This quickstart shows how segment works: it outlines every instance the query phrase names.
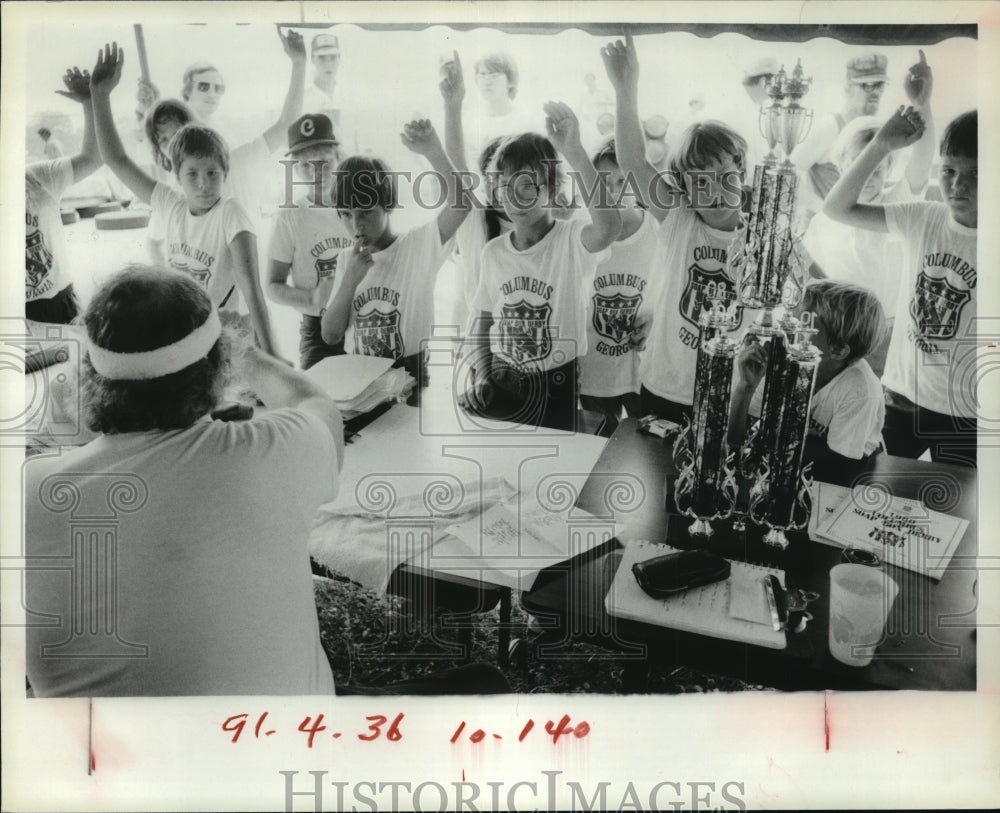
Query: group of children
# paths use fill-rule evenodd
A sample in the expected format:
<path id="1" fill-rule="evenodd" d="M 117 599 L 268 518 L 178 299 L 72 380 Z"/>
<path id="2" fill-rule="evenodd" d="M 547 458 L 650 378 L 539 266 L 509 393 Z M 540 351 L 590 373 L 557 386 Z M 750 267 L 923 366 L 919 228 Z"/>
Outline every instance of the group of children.
<path id="1" fill-rule="evenodd" d="M 40 321 L 67 321 L 75 315 L 71 286 L 55 280 L 47 291 L 32 286 L 33 268 L 44 259 L 39 217 L 58 215 L 60 191 L 100 164 L 100 157 L 162 223 L 166 262 L 201 281 L 219 309 L 234 309 L 243 295 L 260 348 L 278 355 L 264 297 L 301 312 L 300 366 L 308 368 L 326 356 L 347 352 L 388 357 L 426 384 L 424 340 L 432 338 L 435 276 L 457 246 L 471 319 L 464 356 L 470 374 L 459 402 L 475 414 L 561 429 L 575 430 L 579 405 L 602 414 L 608 434 L 622 415 L 652 414 L 679 422 L 692 414 L 699 326 L 708 284 L 732 302 L 737 294 L 728 255 L 744 238 L 748 143 L 744 136 L 718 121 L 696 122 L 676 140 L 666 174 L 649 162 L 638 110 L 638 58 L 629 37 L 600 52 L 616 96 L 615 136 L 588 155 L 573 111 L 559 102 L 545 105 L 547 133 L 512 133 L 485 143 L 478 161 L 479 178 L 468 184 L 462 117 L 464 85 L 459 57 L 443 65 L 444 145 L 426 119 L 405 124 L 402 141 L 410 150 L 425 157 L 442 184 L 437 217 L 420 227 L 398 234 L 390 223 L 398 199 L 395 175 L 376 157 L 344 154 L 328 117 L 308 112 L 288 126 L 288 153 L 301 196 L 279 208 L 272 232 L 265 287 L 260 282 L 254 224 L 239 199 L 222 194 L 235 157 L 212 129 L 196 123 L 179 102 L 162 103 L 148 115 L 149 140 L 178 185 L 155 180 L 126 155 L 111 118 L 110 95 L 122 74 L 123 54 L 114 44 L 102 50 L 92 75 L 67 73 L 67 95 L 83 104 L 87 125 L 83 152 L 91 159 L 28 172 L 27 315 Z M 859 240 L 857 229 L 899 235 L 907 254 L 847 274 L 822 261 L 800 307 L 817 314 L 815 343 L 823 352 L 809 425 L 827 454 L 857 461 L 877 451 L 884 437 L 888 452 L 976 465 L 975 351 L 977 190 L 977 117 L 967 112 L 948 125 L 940 146 L 940 183 L 945 202 L 892 202 L 869 182 L 890 155 L 926 136 L 926 119 L 911 108 L 901 109 L 878 127 L 853 128 L 841 177 L 825 201 L 824 216 L 852 227 L 847 240 Z M 763 370 L 762 348 L 750 340 L 740 355 L 733 399 L 735 425 L 742 424 Z M 882 346 L 888 316 L 894 328 L 881 383 L 866 360 Z M 564 207 L 567 177 L 567 163 L 579 209 Z M 742 332 L 754 314 L 740 311 Z"/>

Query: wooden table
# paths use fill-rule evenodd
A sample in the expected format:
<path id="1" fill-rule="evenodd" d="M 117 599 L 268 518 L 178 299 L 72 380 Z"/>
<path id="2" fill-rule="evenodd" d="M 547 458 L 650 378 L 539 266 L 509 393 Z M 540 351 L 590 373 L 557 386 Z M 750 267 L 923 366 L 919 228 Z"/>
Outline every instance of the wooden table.
<path id="1" fill-rule="evenodd" d="M 788 649 L 772 650 L 613 618 L 605 612 L 604 601 L 622 556 L 615 543 L 544 572 L 521 600 L 526 610 L 544 619 L 553 628 L 543 654 L 580 639 L 619 650 L 633 662 L 631 688 L 642 689 L 642 671 L 658 661 L 686 664 L 785 689 L 866 688 L 969 690 L 976 689 L 976 622 L 977 482 L 975 469 L 928 463 L 880 454 L 849 479 L 856 483 L 881 483 L 899 497 L 923 498 L 930 508 L 966 518 L 971 521 L 941 582 L 889 565 L 885 569 L 901 588 L 886 625 L 886 636 L 869 667 L 849 667 L 833 659 L 828 650 L 829 570 L 842 561 L 842 549 L 810 540 L 805 532 L 791 532 L 789 548 L 783 552 L 763 545 L 760 530 L 748 522 L 744 533 L 733 532 L 731 521 L 718 522 L 706 547 L 730 558 L 763 563 L 782 568 L 790 585 L 818 592 L 821 597 L 808 608 L 814 617 L 804 633 L 788 635 Z M 637 432 L 635 419 L 625 420 L 610 440 L 576 502 L 580 508 L 599 515 L 614 512 L 618 521 L 627 524 L 627 539 L 648 539 L 682 547 L 696 546 L 686 530 L 692 520 L 673 514 L 672 487 L 675 473 L 668 444 Z M 616 483 L 634 483 L 638 478 L 645 490 L 626 505 L 612 506 Z"/>

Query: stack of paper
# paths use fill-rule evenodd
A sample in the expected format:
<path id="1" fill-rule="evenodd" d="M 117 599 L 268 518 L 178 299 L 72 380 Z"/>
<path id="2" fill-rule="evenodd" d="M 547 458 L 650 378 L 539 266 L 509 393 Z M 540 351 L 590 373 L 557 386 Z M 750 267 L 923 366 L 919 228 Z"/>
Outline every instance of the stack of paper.
<path id="1" fill-rule="evenodd" d="M 816 481 L 812 485 L 813 506 L 809 527 L 809 535 L 813 540 L 842 547 L 860 548 L 877 554 L 884 562 L 940 580 L 968 526 L 968 520 L 930 510 L 919 501 L 894 496 L 872 485 L 852 490 Z"/>
<path id="2" fill-rule="evenodd" d="M 307 375 L 323 388 L 334 401 L 346 420 L 366 412 L 384 402 L 407 397 L 416 381 L 403 369 L 392 369 L 393 360 L 374 356 L 348 354 L 324 359 L 306 371 Z"/>

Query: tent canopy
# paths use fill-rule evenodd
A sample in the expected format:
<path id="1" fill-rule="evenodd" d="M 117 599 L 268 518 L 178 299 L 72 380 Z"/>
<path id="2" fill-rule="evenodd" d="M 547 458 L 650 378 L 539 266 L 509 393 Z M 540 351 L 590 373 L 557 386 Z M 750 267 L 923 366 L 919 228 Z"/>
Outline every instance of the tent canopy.
<path id="1" fill-rule="evenodd" d="M 725 33 L 737 33 L 759 41 L 778 42 L 804 42 L 818 38 L 831 38 L 853 45 L 931 45 L 953 37 L 978 38 L 977 24 L 926 24 L 920 25 L 824 24 L 686 23 L 669 23 L 573 22 L 471 23 L 358 23 L 359 27 L 370 30 L 421 30 L 441 24 L 461 32 L 485 27 L 512 34 L 552 35 L 572 27 L 600 37 L 622 36 L 627 29 L 634 35 L 679 32 L 685 32 L 707 39 Z M 287 23 L 288 28 L 329 28 L 331 23 Z"/>

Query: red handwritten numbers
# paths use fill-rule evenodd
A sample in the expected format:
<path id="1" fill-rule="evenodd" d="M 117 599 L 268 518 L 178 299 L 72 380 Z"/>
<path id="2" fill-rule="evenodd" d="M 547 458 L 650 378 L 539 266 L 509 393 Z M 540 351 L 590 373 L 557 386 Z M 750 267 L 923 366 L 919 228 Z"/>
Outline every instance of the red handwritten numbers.
<path id="1" fill-rule="evenodd" d="M 305 717 L 298 723 L 297 730 L 307 735 L 306 742 L 308 748 L 312 749 L 317 735 L 329 729 L 324 723 L 325 715 L 319 714 L 314 717 L 310 715 Z M 358 733 L 356 738 L 362 741 L 374 741 L 383 735 L 383 727 L 388 721 L 388 717 L 381 715 L 372 715 L 365 718 L 369 724 L 366 732 Z M 246 712 L 228 717 L 221 725 L 223 731 L 232 733 L 231 742 L 236 743 L 244 733 L 249 717 Z M 402 738 L 401 723 L 404 717 L 404 713 L 398 713 L 384 732 L 385 739 L 395 742 Z M 259 715 L 253 728 L 254 739 L 260 739 L 261 735 L 270 736 L 277 732 L 273 729 L 262 730 L 269 713 L 265 711 Z M 331 738 L 338 739 L 343 735 L 338 731 L 330 734 Z"/>
<path id="2" fill-rule="evenodd" d="M 551 720 L 545 723 L 544 729 L 551 738 L 554 744 L 558 742 L 560 738 L 571 735 L 577 739 L 587 736 L 590 732 L 590 726 L 586 721 L 582 721 L 575 726 L 571 725 L 570 715 L 563 715 L 557 723 Z M 484 740 L 488 734 L 482 729 L 477 729 L 467 736 L 469 741 L 475 744 Z M 519 742 L 523 742 L 535 725 L 534 720 L 529 719 L 521 730 L 517 738 Z M 466 721 L 462 720 L 450 738 L 451 743 L 457 743 L 466 727 Z M 504 739 L 501 734 L 493 733 L 492 738 L 498 740 Z"/>
<path id="3" fill-rule="evenodd" d="M 381 733 L 381 727 L 387 720 L 386 716 L 378 715 L 373 715 L 365 718 L 372 723 L 369 727 L 370 734 L 357 734 L 359 740 L 370 741 L 377 739 Z M 399 724 L 404 717 L 403 713 L 399 713 L 390 725 L 386 733 L 386 738 L 391 741 L 398 741 L 403 736 L 399 729 Z"/>
<path id="4" fill-rule="evenodd" d="M 364 718 L 368 724 L 366 731 L 355 734 L 358 740 L 368 742 L 383 738 L 392 742 L 402 740 L 401 724 L 405 713 L 397 713 L 390 723 L 388 717 L 383 715 L 371 715 Z M 544 730 L 554 745 L 566 737 L 581 739 L 590 734 L 590 726 L 586 720 L 573 725 L 569 715 L 564 714 L 558 721 L 549 720 L 544 725 Z M 324 724 L 325 714 L 305 716 L 298 724 L 296 730 L 306 735 L 306 747 L 313 748 L 317 736 L 329 731 L 329 726 Z M 221 725 L 222 731 L 232 734 L 231 743 L 237 743 L 243 735 L 250 718 L 249 713 L 240 713 L 227 718 Z M 261 712 L 254 720 L 252 729 L 254 740 L 274 735 L 277 730 L 264 726 L 270 712 Z M 478 744 L 489 737 L 495 740 L 505 739 L 502 734 L 477 728 L 464 735 L 471 743 Z M 523 742 L 536 726 L 534 719 L 528 719 L 516 737 L 518 742 Z M 452 744 L 457 743 L 466 731 L 467 722 L 462 720 L 449 739 Z M 336 740 L 342 736 L 342 732 L 336 731 L 326 735 Z"/>

